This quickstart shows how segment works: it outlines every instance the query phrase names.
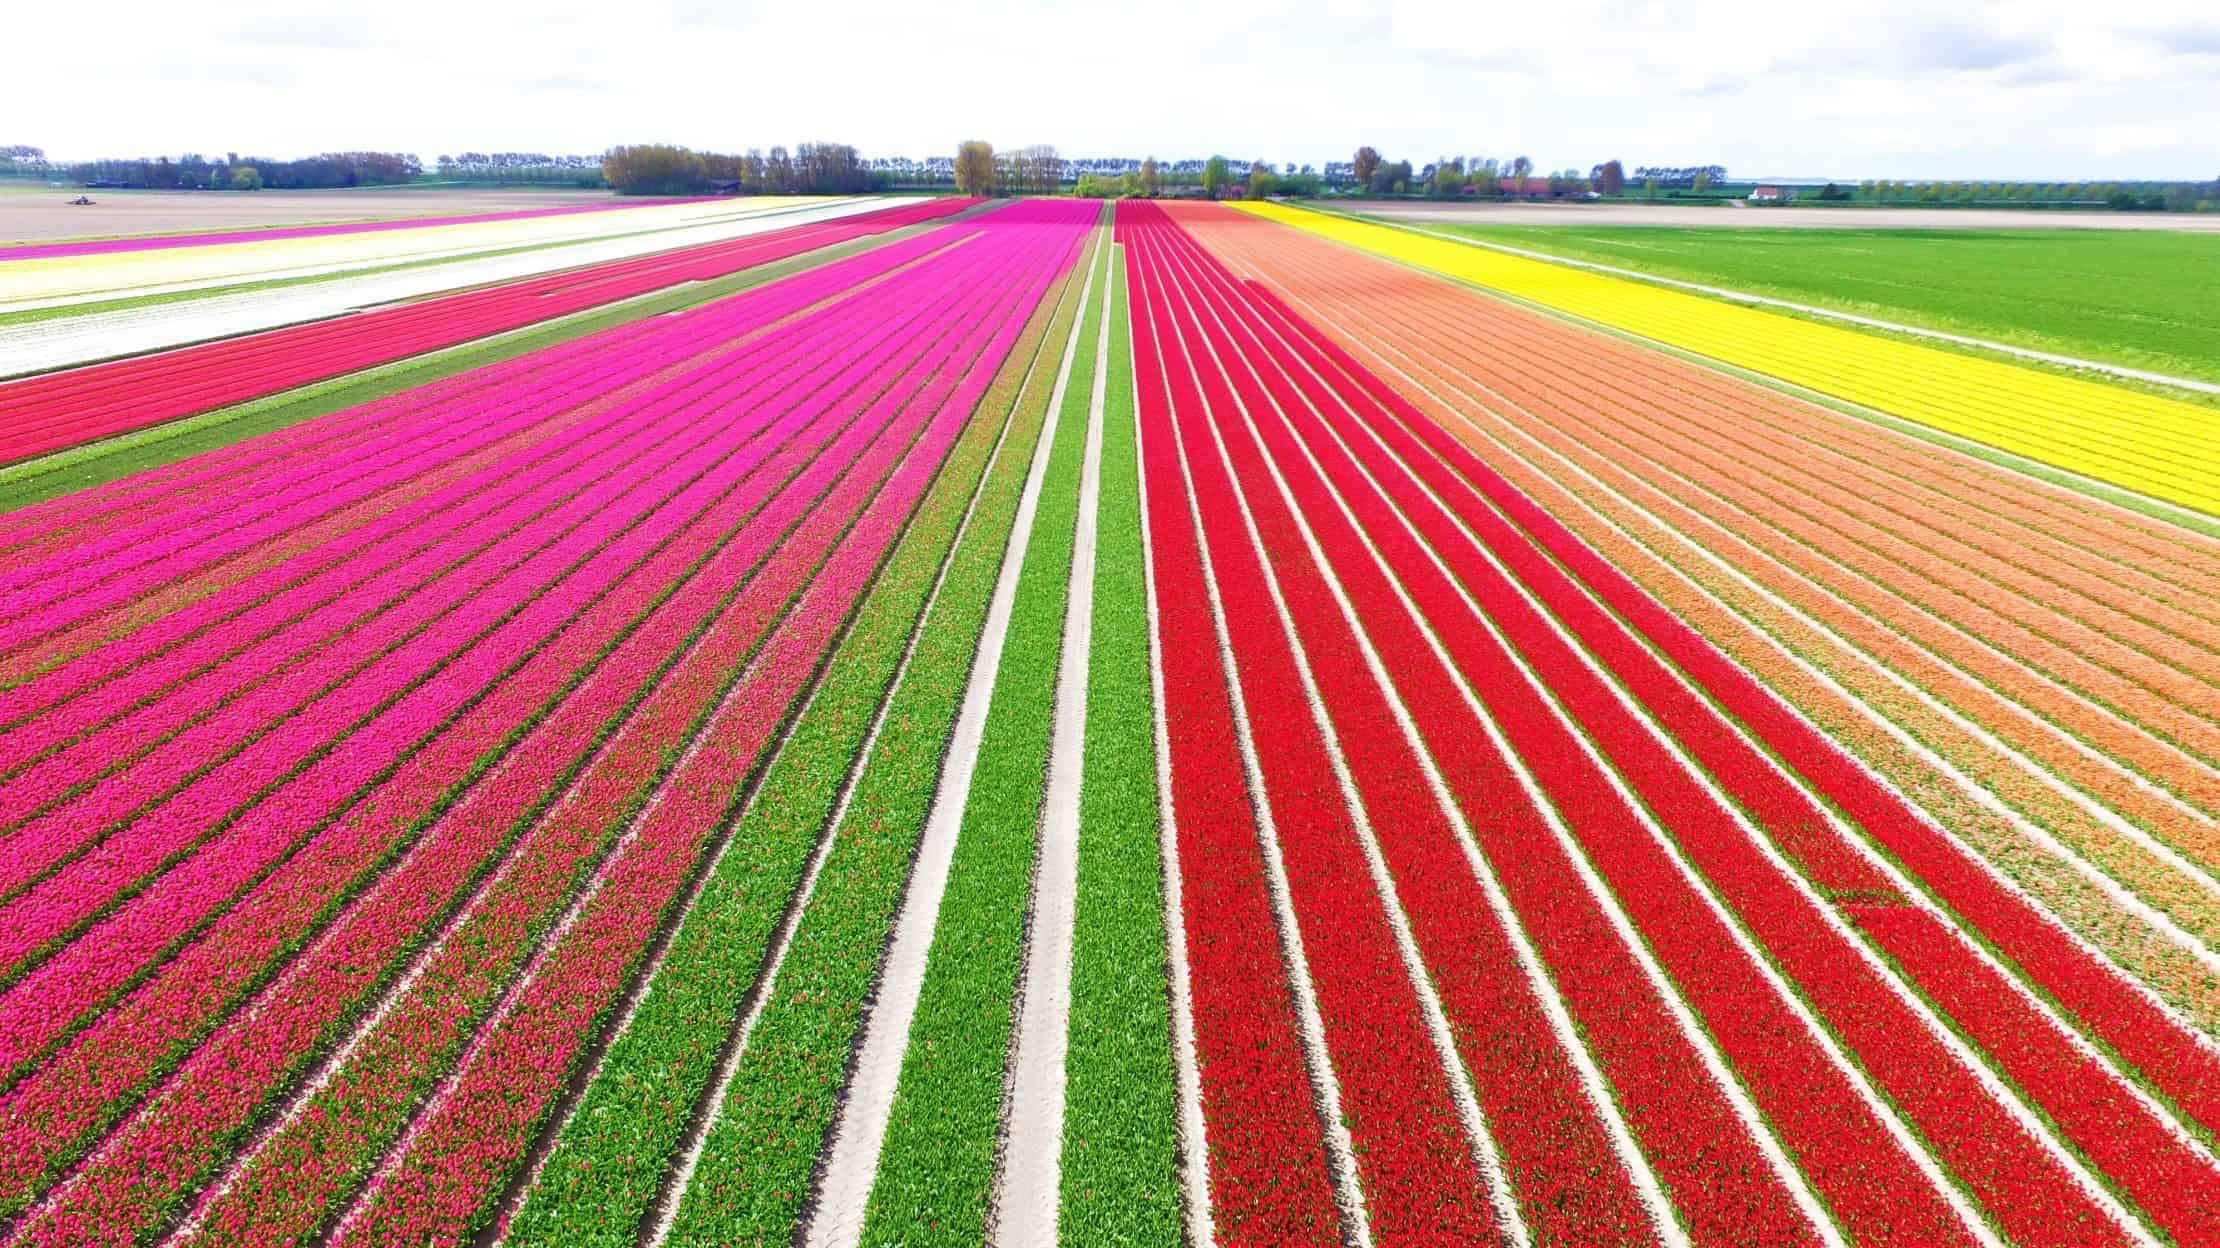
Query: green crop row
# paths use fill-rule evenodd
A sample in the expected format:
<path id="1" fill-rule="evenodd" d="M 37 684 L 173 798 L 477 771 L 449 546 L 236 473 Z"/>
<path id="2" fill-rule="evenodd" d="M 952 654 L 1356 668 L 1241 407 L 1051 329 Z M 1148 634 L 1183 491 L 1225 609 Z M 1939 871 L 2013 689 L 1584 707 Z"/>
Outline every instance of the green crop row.
<path id="1" fill-rule="evenodd" d="M 882 700 L 1006 422 L 978 419 L 965 433 L 837 650 L 824 680 L 772 765 L 687 918 L 674 936 L 663 967 L 625 1030 L 615 1039 L 511 1225 L 509 1243 L 631 1243 L 654 1201 L 715 1066 L 788 901 L 800 885 L 813 847 Z"/>
<path id="2" fill-rule="evenodd" d="M 680 1197 L 672 1239 L 682 1243 L 788 1243 L 847 1077 L 848 1063 L 939 772 L 941 756 L 970 665 L 1024 480 L 1045 417 L 1055 351 L 1076 312 L 1074 275 L 1045 324 L 1036 318 L 981 408 L 1011 412 L 1006 440 L 981 489 L 890 702 L 877 743 L 855 782 L 849 805 L 736 1070 L 716 1109 L 694 1180 Z M 725 972 L 752 980 L 759 970 L 761 952 L 705 945 L 698 954 L 674 952 L 664 974 L 688 964 L 697 978 Z M 694 1026 L 721 1047 L 736 1017 L 736 995 L 707 1015 L 693 1010 Z M 821 765 L 845 773 L 868 716 L 849 716 L 856 739 Z M 706 1062 L 688 1089 L 672 1088 L 677 1113 L 687 1115 L 706 1080 Z M 686 924 L 716 923 L 711 893 L 705 893 Z M 617 1070 L 622 1040 L 597 1081 L 638 1079 Z M 659 995 L 676 1002 L 681 994 L 658 987 L 641 1006 L 644 1019 Z M 593 1242 L 566 1229 L 540 1242 Z M 621 1154 L 624 1140 L 595 1144 L 604 1155 Z M 563 1192 L 552 1192 L 551 1203 L 576 1205 Z M 630 1222 L 616 1240 L 632 1243 Z M 659 1178 L 668 1156 L 651 1167 Z"/>
<path id="3" fill-rule="evenodd" d="M 1067 1248 L 1180 1244 L 1181 1226 L 1173 1069 L 1146 580 L 1143 560 L 1132 359 L 1124 286 L 1112 285 L 1086 726 L 1063 1150 L 1060 1237 Z M 1112 263 L 1112 278 L 1122 278 L 1122 263 Z"/>
<path id="4" fill-rule="evenodd" d="M 1080 476 L 1091 406 L 1102 301 L 1091 298 L 1080 328 L 1066 392 L 1044 476 L 954 853 L 863 1232 L 866 1245 L 983 1243 L 992 1189 L 1018 978 L 1021 973 L 1078 513 Z M 1097 247 L 1095 269 L 1108 257 Z"/>

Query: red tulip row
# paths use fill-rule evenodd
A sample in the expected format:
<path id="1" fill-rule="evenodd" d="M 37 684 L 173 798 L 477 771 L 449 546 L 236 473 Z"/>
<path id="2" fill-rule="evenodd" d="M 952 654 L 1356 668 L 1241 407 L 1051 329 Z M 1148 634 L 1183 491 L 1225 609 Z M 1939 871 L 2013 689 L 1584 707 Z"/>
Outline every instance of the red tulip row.
<path id="1" fill-rule="evenodd" d="M 617 301 L 682 282 L 707 280 L 828 245 L 960 211 L 972 201 L 946 199 L 586 268 L 255 335 L 0 385 L 0 462 L 11 462 L 46 453 Z"/>
<path id="2" fill-rule="evenodd" d="M 1454 676 L 1428 649 L 1422 628 L 1396 603 L 1390 583 L 1373 570 L 1363 616 L 1409 707 L 1489 866 L 1500 880 L 1557 992 L 1622 1108 L 1629 1128 L 1696 1231 L 1709 1234 L 1731 1217 L 1744 1235 L 1763 1230 L 1780 1242 L 1796 1242 L 1799 1214 L 1644 970 L 1634 959 L 1504 758 L 1489 748 L 1482 726 L 1460 702 Z M 1503 1153 L 1517 1169 L 1548 1171 L 1534 1160 L 1579 1148 L 1580 1114 L 1559 1137 L 1522 1138 L 1496 1127 Z M 1500 653 L 1488 653 L 1483 637 L 1444 637 L 1465 664 L 1488 663 L 1472 683 L 1488 690 L 1515 691 L 1520 678 Z M 1537 1087 L 1507 1087 L 1476 1086 L 1476 1096 L 1491 1119 L 1543 1120 L 1546 1109 L 1500 1111 Z M 1132 247 L 1128 255 L 1180 246 L 1181 231 L 1170 221 L 1143 209 L 1152 241 Z M 1534 1192 L 1519 1191 L 1522 1214 L 1545 1229 L 1559 1224 Z M 1420 838 L 1376 820 L 1391 862 Z M 1439 930 L 1444 919 L 1399 896 L 1416 932 Z M 1438 612 L 1455 597 L 1436 576 L 1415 587 Z M 1546 732 L 1546 716 L 1531 709 L 1506 734 Z M 1522 1039 L 1546 1055 L 1558 1047 L 1554 1038 L 1531 1027 Z M 1330 687 L 1368 679 L 1360 668 L 1332 672 L 1322 683 Z M 1365 562 L 1343 564 L 1353 590 L 1365 591 Z M 1453 1023 L 1471 1033 L 1487 1026 L 1486 1018 L 1460 1013 Z M 1426 782 L 1408 768 L 1385 782 L 1416 786 Z M 1307 511 L 1322 527 L 1336 517 L 1330 504 Z M 1621 1183 L 1618 1160 L 1606 1158 L 1605 1183 Z M 1364 554 L 1364 546 L 1351 534 L 1343 548 Z M 1267 401 L 1253 413 L 1260 422 L 1272 419 Z M 1407 557 L 1413 545 L 1406 538 L 1396 550 Z M 1460 875 L 1473 868 L 1452 861 Z"/>
<path id="3" fill-rule="evenodd" d="M 1212 357 L 1208 331 L 1199 328 L 1184 277 L 1165 254 L 1163 228 L 1148 228 L 1148 214 L 1128 227 L 1125 238 L 1138 343 L 1148 343 L 1139 371 L 1146 387 L 1162 386 L 1168 395 L 1173 437 L 1150 445 L 1151 486 L 1192 496 L 1241 701 L 1255 744 L 1263 802 L 1286 874 L 1288 899 L 1309 973 L 1374 1234 L 1383 1242 L 1467 1244 L 1494 1238 L 1497 1233 L 1443 1067 L 1426 1028 L 1415 989 L 1403 971 L 1381 900 L 1374 890 L 1329 753 L 1313 718 L 1259 554 L 1245 530 L 1239 504 L 1213 442 L 1241 410 Z"/>
<path id="4" fill-rule="evenodd" d="M 1520 962 L 1520 957 L 1467 862 L 1454 829 L 1430 790 L 1382 691 L 1370 681 L 1324 680 L 1321 692 L 1353 774 L 1459 1044 L 1459 1056 L 1475 1073 L 1485 1115 L 1497 1128 L 1512 1186 L 1526 1197 L 1523 1216 L 1544 1239 L 1587 1236 L 1623 1243 L 1642 1238 L 1647 1217 L 1624 1166 L 1615 1157 L 1601 1119 Z M 1366 664 L 1321 576 L 1282 557 L 1275 569 L 1315 671 L 1362 671 Z M 1277 552 L 1295 549 L 1291 514 L 1259 471 L 1254 445 L 1237 421 L 1220 426 L 1260 529 Z M 1299 506 L 1319 525 L 1331 519 L 1332 503 L 1307 477 L 1292 482 Z M 1202 302 L 1209 292 L 1193 282 L 1191 257 L 1175 255 L 1160 264 L 1179 264 L 1171 280 L 1190 284 L 1184 301 Z M 1235 372 L 1243 409 L 1267 412 L 1245 370 Z M 1350 586 L 1377 598 L 1384 584 L 1350 577 Z M 1214 331 L 1205 341 L 1210 351 L 1224 349 L 1225 335 Z M 1240 356 L 1228 351 L 1225 363 L 1238 367 Z"/>
<path id="5" fill-rule="evenodd" d="M 2175 1111 L 2210 1131 L 2220 1070 L 2213 1048 L 1974 864 L 1958 846 L 1659 605 L 1379 380 L 1355 371 L 1406 433 L 1413 463 L 1432 463 L 1431 450 L 1469 482 L 1467 520 L 1482 515 L 1481 494 L 1524 532 L 1497 523 L 1506 553 L 1532 541 L 1523 562 L 1563 611 L 1566 619 L 1769 833 L 1787 858 L 1895 963 L 1904 979 L 1939 1009 L 2098 1172 L 2152 1222 L 2184 1243 L 2220 1239 L 2220 1168 L 2167 1117 Z M 1740 915 L 1928 1138 L 1939 1157 L 1984 1197 L 1992 1216 L 2019 1238 L 2086 1242 L 2093 1209 L 2059 1184 L 2046 1199 L 2031 1186 L 2057 1168 L 2009 1154 L 2012 1133 L 1901 1009 L 1894 1009 L 1821 933 L 1815 907 L 1797 904 L 1739 845 L 1683 832 L 1683 843 L 1739 909 Z M 1972 956 L 1969 943 L 1933 910 L 1889 903 L 1891 892 L 1814 804 L 1725 729 L 1717 708 L 1669 680 L 1657 658 L 1596 608 L 1582 605 L 1561 565 L 1784 762 L 1886 849 L 1983 941 L 1991 944 L 2127 1061 L 2125 1077 L 2071 1040 L 2003 969 Z M 2132 1092 L 2131 1079 L 2145 1080 L 2172 1101 L 2172 1110 Z M 1325 357 L 1356 366 L 1316 330 L 1302 326 Z"/>
<path id="6" fill-rule="evenodd" d="M 1343 1242 L 1290 987 L 1281 965 L 1275 920 L 1215 633 L 1201 542 L 1180 477 L 1168 377 L 1152 316 L 1140 315 L 1134 214 L 1121 204 L 1116 237 L 1125 244 L 1131 295 L 1149 575 L 1163 647 L 1160 672 L 1176 859 L 1180 880 L 1194 1032 L 1209 1139 L 1211 1216 L 1219 1239 L 1232 1244 L 1338 1245 Z"/>
<path id="7" fill-rule="evenodd" d="M 1153 206 L 1124 212 L 1138 302 L 1152 269 L 1190 347 L 1164 371 L 1201 380 L 1187 385 L 1189 471 L 1213 434 L 1223 442 L 1384 855 L 1453 1027 L 1472 1035 L 1501 1024 L 1465 1011 L 1438 877 L 1451 866 L 1419 775 L 1303 536 L 1309 528 L 1451 795 L 1458 799 L 1622 1115 L 1684 1223 L 1695 1233 L 1788 1242 L 1817 1207 L 1851 1240 L 1965 1241 L 1964 1217 L 1913 1154 L 1923 1151 L 1964 1184 L 1992 1223 L 2022 1242 L 2118 1242 L 2126 1232 L 2045 1138 L 2049 1125 L 1991 1092 L 1937 1026 L 1924 1022 L 1899 976 L 1939 1008 L 2106 1179 L 2130 1195 L 2146 1217 L 2186 1242 L 2206 1239 L 2219 1175 L 2120 1080 L 2073 1046 L 2034 1006 L 1890 885 L 1792 781 L 1634 634 L 1659 610 L 1606 584 L 1593 553 L 1537 536 L 1548 520 L 1334 345 L 1254 283 L 1240 283 Z M 1543 1120 L 1531 1086 L 1492 1086 L 1486 1048 L 1462 1046 L 1521 1208 L 1538 1230 L 1597 1225 L 1550 1196 L 1580 1171 L 1515 1125 Z M 1260 678 L 1242 653 L 1235 613 L 1273 615 L 1273 604 L 1225 593 L 1249 540 L 1232 518 L 1211 547 L 1244 690 Z M 1337 802 L 1272 778 L 1271 754 L 1301 755 L 1299 695 L 1260 737 L 1268 801 Z M 1490 762 L 1473 710 L 1484 709 L 1533 780 L 1530 797 Z M 1690 1043 L 1713 1048 L 1759 1118 L 1731 1113 Z M 1767 741 L 1797 770 L 1823 770 L 1840 755 L 1822 741 Z M 1595 907 L 1607 897 L 1657 966 L 1637 967 Z M 1676 994 L 1703 1031 L 1681 1044 L 1656 998 Z M 1684 630 L 1656 644 L 1685 669 L 1712 675 Z M 1752 1151 L 1751 1129 L 1773 1137 L 1795 1173 L 1779 1175 Z M 1330 977 L 1302 922 L 1322 1013 L 1332 1013 Z M 1555 846 L 1529 809 L 1545 798 L 1565 822 Z M 1554 1061 L 1559 1044 L 1532 1028 L 1522 1043 Z M 1361 1068 L 1363 1055 L 1333 1045 L 1335 1073 Z M 1794 1203 L 1783 1183 L 1807 1183 L 1819 1206 Z M 1574 1129 L 1567 1140 L 1599 1156 L 1595 1134 Z M 1195 495 L 1208 529 L 1212 505 L 1200 474 Z M 1373 950 L 1365 973 L 1400 979 Z M 1394 1211 L 1373 1207 L 1374 1227 L 1387 1234 Z M 1359 1168 L 1388 1162 L 1362 1149 Z"/>

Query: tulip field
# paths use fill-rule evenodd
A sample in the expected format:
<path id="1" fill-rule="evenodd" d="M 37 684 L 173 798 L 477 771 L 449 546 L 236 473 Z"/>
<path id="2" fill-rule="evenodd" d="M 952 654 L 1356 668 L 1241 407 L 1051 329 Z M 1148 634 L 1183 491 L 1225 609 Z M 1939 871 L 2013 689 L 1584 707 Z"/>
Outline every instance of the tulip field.
<path id="1" fill-rule="evenodd" d="M 237 289 L 188 339 L 123 339 L 105 303 L 1 324 L 0 400 L 0 1245 L 2220 1245 L 2220 419 L 2197 404 L 1756 313 L 1293 207 L 1126 200 L 865 199 L 685 204 L 0 249 L 0 290 L 98 291 L 131 264 L 223 282 L 452 230 L 570 230 L 635 211 L 688 216 L 666 233 L 372 306 L 276 304 L 297 288 Z M 38 341 L 107 344 L 48 366 L 27 363 Z"/>
<path id="2" fill-rule="evenodd" d="M 2220 508 L 2220 441 L 2214 440 L 2212 408 L 1886 338 L 1387 227 L 1274 205 L 1253 209 L 1283 222 L 1676 347 L 1915 421 L 1954 436 L 2208 513 Z"/>

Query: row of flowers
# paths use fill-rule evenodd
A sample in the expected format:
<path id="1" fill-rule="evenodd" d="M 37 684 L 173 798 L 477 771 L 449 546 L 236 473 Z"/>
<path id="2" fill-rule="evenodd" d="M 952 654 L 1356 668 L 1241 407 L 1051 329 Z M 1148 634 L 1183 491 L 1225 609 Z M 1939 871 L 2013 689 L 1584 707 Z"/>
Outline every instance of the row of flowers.
<path id="1" fill-rule="evenodd" d="M 947 198 L 673 252 L 647 256 L 185 349 L 35 378 L 0 387 L 0 410 L 8 413 L 7 431 L 0 435 L 0 462 L 11 462 L 236 403 L 689 282 L 713 279 L 815 249 L 956 213 L 969 203 Z"/>
<path id="2" fill-rule="evenodd" d="M 1797 770 L 1830 776 L 1866 802 L 1848 808 L 1876 832 L 1924 827 L 1836 750 L 1781 713 L 1708 647 L 1435 425 L 1380 386 L 1384 406 L 1399 406 L 1410 433 L 1383 422 L 1385 436 L 1410 443 L 1404 454 L 1459 512 L 1706 767 L 1799 866 L 1834 895 L 1857 899 L 1855 912 L 1881 928 L 1941 931 L 1930 916 L 1905 906 L 1784 778 L 1713 720 L 1719 712 L 1674 682 L 1652 656 L 1576 590 L 1568 577 L 1450 477 L 1428 449 L 1452 465 L 1677 662 L 1704 680 L 1727 709 L 1783 733 L 1768 741 Z M 1631 753 L 1623 770 L 1676 840 L 1887 1092 L 2013 1235 L 2033 1239 L 2085 1236 L 2103 1217 L 2083 1191 L 1979 1087 L 1971 1076 L 1821 921 L 1730 825 L 1698 818 L 1707 804 L 1697 792 L 1667 783 L 1679 768 Z M 1943 944 L 1906 942 L 1892 949 L 1904 974 L 1963 1028 L 1985 1018 L 1991 1027 L 1974 1033 L 1997 1063 L 2162 1226 L 2195 1239 L 2215 1176 L 1994 973 L 1955 970 Z M 1614 753 L 1643 748 L 1635 737 L 1606 733 L 1600 737 Z M 1653 897 L 1648 889 L 1621 890 L 1630 900 Z M 1589 705 L 1603 706 L 1598 685 Z"/>
<path id="3" fill-rule="evenodd" d="M 446 846 L 455 827 L 486 819 L 470 852 L 455 851 L 442 868 L 437 854 L 418 877 L 419 858 L 410 858 L 378 884 L 380 899 L 400 888 L 442 886 L 414 904 L 392 903 L 395 912 L 423 920 L 417 904 L 435 911 L 480 867 L 479 858 L 588 750 L 610 715 L 630 704 L 641 685 L 698 626 L 702 613 L 771 549 L 783 524 L 748 519 L 789 475 L 814 461 L 837 467 L 847 462 L 818 454 L 846 420 L 828 416 L 841 391 L 802 388 L 786 410 L 733 403 L 725 421 L 702 421 L 684 443 L 698 448 L 689 464 L 654 475 L 654 463 L 631 466 L 651 474 L 640 481 L 642 502 L 665 501 L 652 521 L 597 551 L 587 574 L 604 592 L 595 602 L 595 593 L 571 594 L 565 598 L 573 613 L 592 603 L 519 669 L 509 669 L 488 701 L 479 703 L 432 741 L 408 755 L 399 774 L 336 826 L 319 848 L 329 845 L 347 850 L 328 857 L 313 851 L 290 860 L 255 896 L 297 924 L 309 920 L 385 857 L 446 793 L 499 752 L 549 697 L 561 693 L 591 667 L 590 685 L 603 697 L 565 703 L 557 720 L 549 722 L 572 733 L 566 748 L 543 732 L 532 739 L 548 747 L 514 756 L 497 777 L 510 778 L 512 769 L 521 788 L 487 781 L 464 797 L 425 838 L 426 847 Z M 102 1026 L 53 1065 L 57 1074 L 74 1069 L 84 1075 L 135 1058 L 142 1066 L 175 1060 L 178 1044 L 202 1027 L 222 1003 L 232 998 L 195 986 L 199 974 L 219 976 L 237 986 L 263 975 L 269 960 L 302 937 L 299 927 L 277 922 L 257 928 L 253 909 L 235 915 L 186 954 L 198 975 L 160 976 L 128 1004 L 167 998 L 171 1010 L 190 1005 L 183 1017 L 156 1015 L 172 1038 L 166 1046 L 131 1028 Z M 348 1004 L 384 978 L 362 945 L 327 939 L 317 953 L 343 950 L 328 972 L 340 978 L 308 988 L 305 1003 L 325 1022 L 300 1031 L 301 1020 L 271 1019 L 294 1027 L 295 1046 L 266 1050 L 249 1044 L 260 1068 L 276 1079 Z M 641 612 L 664 602 L 674 577 L 682 578 L 712 550 L 720 558 L 691 583 L 702 586 L 684 599 L 673 599 L 623 651 L 606 650 Z M 415 924 L 377 922 L 385 907 L 366 903 L 350 912 L 347 924 L 368 923 L 386 942 L 387 961 L 418 935 Z M 720 384 L 704 391 L 713 405 L 740 397 L 721 386 L 760 367 L 760 360 L 728 360 L 708 371 Z M 823 367 L 816 352 L 794 351 L 767 390 Z M 227 940 L 248 939 L 258 957 L 238 962 L 197 956 Z M 661 412 L 643 407 L 633 419 L 647 426 L 695 407 L 682 403 Z M 70 1106 L 70 1079 L 53 1086 L 62 1094 L 47 1103 Z M 199 1131 L 174 1139 L 178 1146 L 201 1147 Z M 232 1108 L 251 1111 L 263 1092 Z M 131 1084 L 108 1084 L 111 1096 L 125 1092 Z M 191 1179 L 191 1170 L 169 1176 L 175 1183 Z M 329 989 L 355 984 L 353 996 Z M 223 1062 L 205 1068 L 222 1078 Z M 743 540 L 726 543 L 740 526 Z M 613 580 L 648 559 L 622 581 Z"/>

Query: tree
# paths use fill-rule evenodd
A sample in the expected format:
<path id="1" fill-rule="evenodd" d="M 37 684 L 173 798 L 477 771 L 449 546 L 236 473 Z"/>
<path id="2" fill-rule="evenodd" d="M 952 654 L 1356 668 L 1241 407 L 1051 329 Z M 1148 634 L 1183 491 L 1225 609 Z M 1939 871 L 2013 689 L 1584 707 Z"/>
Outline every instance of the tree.
<path id="1" fill-rule="evenodd" d="M 1659 187 L 1659 179 L 1653 175 L 1644 179 L 1645 196 L 1649 199 L 1653 200 L 1657 198 Z"/>
<path id="2" fill-rule="evenodd" d="M 1355 152 L 1353 160 L 1353 173 L 1359 188 L 1370 188 L 1375 174 L 1382 162 L 1381 154 L 1371 146 L 1362 146 Z"/>
<path id="3" fill-rule="evenodd" d="M 1215 199 L 1229 178 L 1229 164 L 1225 157 L 1213 155 L 1206 163 L 1202 173 L 1202 187 L 1206 197 Z"/>
<path id="4" fill-rule="evenodd" d="M 708 178 L 707 165 L 703 156 L 684 147 L 659 144 L 611 147 L 602 160 L 603 176 L 620 194 L 695 194 L 707 189 Z"/>
<path id="5" fill-rule="evenodd" d="M 1693 190 L 1699 194 L 1706 193 L 1712 186 L 1712 176 L 1707 170 L 1696 174 L 1693 180 Z"/>
<path id="6" fill-rule="evenodd" d="M 1432 172 L 1431 189 L 1436 196 L 1444 198 L 1455 197 L 1465 182 L 1462 159 L 1444 159 L 1437 162 Z"/>
<path id="7" fill-rule="evenodd" d="M 1144 193 L 1150 197 L 1155 197 L 1161 189 L 1161 170 L 1155 158 L 1151 156 L 1144 159 L 1140 169 L 1139 178 Z"/>
<path id="8" fill-rule="evenodd" d="M 1144 176 L 1140 173 L 1128 171 L 1120 179 L 1118 194 L 1120 198 L 1132 198 L 1145 194 Z"/>
<path id="9" fill-rule="evenodd" d="M 260 172 L 253 166 L 233 166 L 230 176 L 230 186 L 232 190 L 253 191 L 261 189 L 263 182 Z"/>
<path id="10" fill-rule="evenodd" d="M 1265 162 L 1258 161 L 1253 163 L 1248 176 L 1246 198 L 1253 200 L 1261 200 L 1270 196 L 1277 187 L 1278 177 Z"/>
<path id="11" fill-rule="evenodd" d="M 1530 157 L 1522 155 L 1515 158 L 1511 163 L 1509 176 L 1520 184 L 1519 189 L 1524 190 L 1524 182 L 1533 172 L 1534 164 Z"/>
<path id="12" fill-rule="evenodd" d="M 978 140 L 968 140 L 959 144 L 954 162 L 954 177 L 958 193 L 968 196 L 985 196 L 994 194 L 996 171 L 995 153 L 990 143 Z"/>
<path id="13" fill-rule="evenodd" d="M 1601 195 L 1615 197 L 1623 195 L 1625 187 L 1625 177 L 1623 167 L 1618 159 L 1605 161 L 1595 172 L 1594 177 L 1595 190 Z"/>

